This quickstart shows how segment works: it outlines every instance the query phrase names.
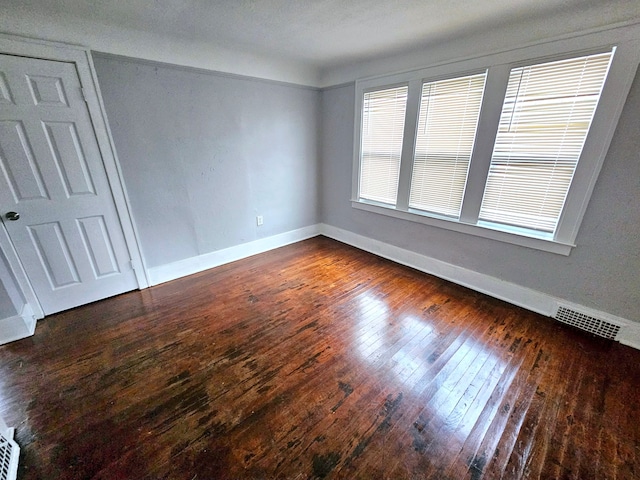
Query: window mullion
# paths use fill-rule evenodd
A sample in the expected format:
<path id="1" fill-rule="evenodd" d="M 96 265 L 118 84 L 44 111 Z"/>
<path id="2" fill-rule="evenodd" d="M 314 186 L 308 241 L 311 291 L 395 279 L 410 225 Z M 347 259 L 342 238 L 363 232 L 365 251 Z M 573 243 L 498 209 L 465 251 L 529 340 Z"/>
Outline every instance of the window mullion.
<path id="1" fill-rule="evenodd" d="M 473 149 L 459 222 L 472 224 L 477 223 L 494 146 L 511 68 L 507 65 L 497 65 L 488 70 L 486 83 L 476 135 L 476 141 Z"/>
<path id="2" fill-rule="evenodd" d="M 422 80 L 411 80 L 408 85 L 407 107 L 406 109 L 404 131 L 398 187 L 398 192 L 396 205 L 396 209 L 406 211 L 408 210 L 409 197 L 414 158 L 414 153 L 417 125 L 422 83 Z"/>

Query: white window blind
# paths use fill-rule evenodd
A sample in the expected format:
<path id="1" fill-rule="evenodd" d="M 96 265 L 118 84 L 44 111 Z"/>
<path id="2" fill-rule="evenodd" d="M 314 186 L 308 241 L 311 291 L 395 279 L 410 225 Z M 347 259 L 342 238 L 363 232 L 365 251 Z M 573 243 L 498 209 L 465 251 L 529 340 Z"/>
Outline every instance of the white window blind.
<path id="1" fill-rule="evenodd" d="M 359 198 L 395 205 L 396 203 L 407 99 L 408 86 L 379 90 L 365 93 L 363 101 L 362 128 Z"/>
<path id="2" fill-rule="evenodd" d="M 480 213 L 480 220 L 551 233 L 555 231 L 602 89 L 614 50 L 610 52 L 516 68 L 511 70 Z"/>
<path id="3" fill-rule="evenodd" d="M 420 107 L 409 202 L 409 207 L 459 218 L 476 132 L 486 78 L 486 73 L 432 82 L 423 84 Z"/>

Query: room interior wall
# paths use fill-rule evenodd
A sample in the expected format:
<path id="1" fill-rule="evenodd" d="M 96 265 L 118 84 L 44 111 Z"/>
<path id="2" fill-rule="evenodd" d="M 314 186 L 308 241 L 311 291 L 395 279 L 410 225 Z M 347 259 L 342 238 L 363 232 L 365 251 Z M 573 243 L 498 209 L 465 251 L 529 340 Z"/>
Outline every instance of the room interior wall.
<path id="1" fill-rule="evenodd" d="M 147 269 L 167 264 L 319 223 L 318 182 L 318 132 L 320 125 L 320 92 L 316 89 L 126 58 L 95 54 L 94 59 L 96 71 L 129 199 Z M 264 225 L 256 226 L 256 215 L 264 216 Z"/>
<path id="2" fill-rule="evenodd" d="M 322 110 L 321 210 L 323 223 L 420 254 L 630 320 L 640 321 L 640 253 L 638 241 L 640 235 L 640 164 L 640 119 L 637 114 L 640 109 L 640 73 L 634 82 L 576 240 L 577 246 L 568 257 L 442 229 L 352 208 L 350 201 L 353 142 L 355 87 L 351 84 L 323 91 Z"/>
<path id="3" fill-rule="evenodd" d="M 640 87 L 636 79 L 581 228 L 576 247 L 569 258 L 353 209 L 350 204 L 353 141 L 354 83 L 323 90 L 94 52 L 95 66 L 147 268 L 153 268 L 290 231 L 320 222 L 532 289 L 633 320 L 638 320 L 640 286 L 636 273 L 640 264 L 637 248 L 640 221 L 638 209 L 632 208 L 639 201 L 638 117 Z M 339 67 L 323 81 L 352 78 L 355 72 L 378 73 L 392 65 L 384 59 L 374 64 Z M 11 310 L 7 298 L 16 288 L 10 277 L 3 276 L 0 309 Z M 264 215 L 264 226 L 256 226 L 255 215 Z M 409 56 L 424 63 L 424 56 Z"/>

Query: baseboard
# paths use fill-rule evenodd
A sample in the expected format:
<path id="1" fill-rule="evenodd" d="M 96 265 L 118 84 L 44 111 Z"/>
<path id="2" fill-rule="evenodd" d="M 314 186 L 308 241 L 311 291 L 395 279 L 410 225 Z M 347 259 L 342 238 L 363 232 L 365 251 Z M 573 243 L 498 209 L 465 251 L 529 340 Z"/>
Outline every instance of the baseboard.
<path id="1" fill-rule="evenodd" d="M 555 299 L 537 291 L 511 283 L 455 265 L 444 262 L 424 255 L 356 234 L 352 232 L 324 224 L 320 228 L 321 233 L 326 236 L 382 257 L 475 290 L 547 316 L 555 314 Z"/>
<path id="2" fill-rule="evenodd" d="M 268 237 L 221 250 L 205 254 L 160 266 L 147 269 L 147 273 L 151 286 L 156 285 L 212 268 L 297 242 L 319 235 L 319 225 L 312 225 L 303 228 Z"/>
<path id="3" fill-rule="evenodd" d="M 627 320 L 627 324 L 622 327 L 620 331 L 616 337 L 616 340 L 623 344 L 639 350 L 640 350 L 640 325 L 636 322 L 631 322 Z"/>
<path id="4" fill-rule="evenodd" d="M 288 232 L 165 265 L 148 269 L 147 273 L 151 285 L 156 285 L 173 280 L 316 236 L 320 234 L 395 262 L 441 278 L 549 317 L 554 317 L 559 304 L 569 304 L 565 300 L 484 274 L 442 261 L 326 224 L 318 224 Z M 622 326 L 615 339 L 621 343 L 640 350 L 640 323 L 619 317 L 576 304 L 572 304 L 578 310 L 582 310 L 596 317 L 606 319 Z"/>
<path id="5" fill-rule="evenodd" d="M 498 279 L 494 277 L 451 264 L 354 233 L 347 230 L 324 224 L 320 224 L 320 234 L 398 263 L 441 278 L 549 317 L 553 317 L 556 313 L 559 304 L 565 305 L 571 302 L 531 289 Z M 605 319 L 622 326 L 615 339 L 621 343 L 640 350 L 640 323 L 587 307 L 571 304 L 578 310 L 584 311 L 596 317 Z"/>
<path id="6" fill-rule="evenodd" d="M 35 333 L 36 319 L 30 304 L 25 304 L 20 314 L 8 318 L 0 319 L 0 345 L 19 340 L 31 336 Z"/>

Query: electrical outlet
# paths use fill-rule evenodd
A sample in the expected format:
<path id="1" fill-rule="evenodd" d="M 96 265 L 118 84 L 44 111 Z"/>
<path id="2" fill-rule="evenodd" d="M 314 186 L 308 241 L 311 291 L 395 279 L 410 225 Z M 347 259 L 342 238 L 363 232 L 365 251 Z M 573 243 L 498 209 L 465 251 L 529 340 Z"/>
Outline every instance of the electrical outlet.
<path id="1" fill-rule="evenodd" d="M 263 224 L 263 216 L 260 215 L 256 217 L 256 220 L 257 226 L 262 226 Z"/>

